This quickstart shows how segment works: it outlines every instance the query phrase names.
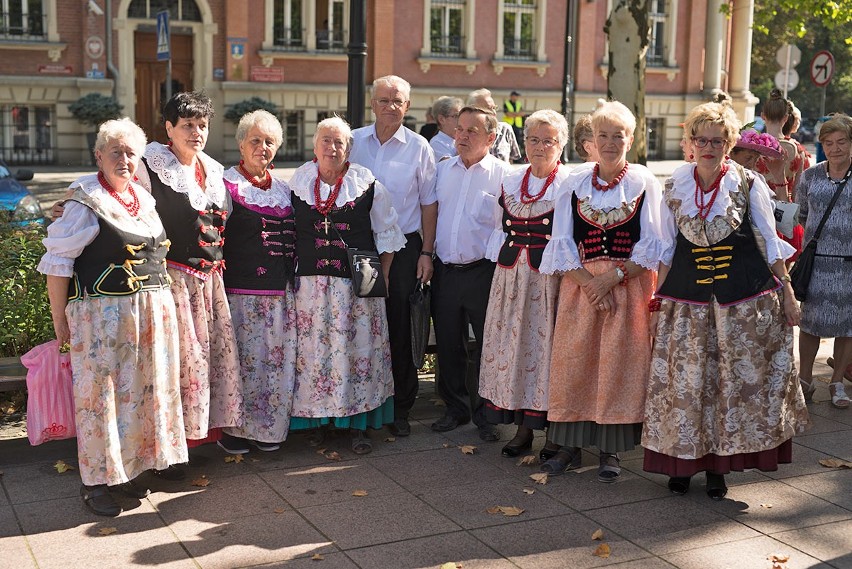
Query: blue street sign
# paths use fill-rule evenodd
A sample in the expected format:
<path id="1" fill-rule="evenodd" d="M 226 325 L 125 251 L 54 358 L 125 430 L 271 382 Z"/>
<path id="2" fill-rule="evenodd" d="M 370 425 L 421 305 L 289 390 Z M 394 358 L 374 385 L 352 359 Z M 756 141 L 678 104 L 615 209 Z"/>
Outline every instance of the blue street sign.
<path id="1" fill-rule="evenodd" d="M 171 59 L 170 48 L 170 38 L 169 15 L 169 11 L 161 11 L 157 13 L 157 23 L 156 27 L 157 41 L 157 61 L 167 61 Z"/>

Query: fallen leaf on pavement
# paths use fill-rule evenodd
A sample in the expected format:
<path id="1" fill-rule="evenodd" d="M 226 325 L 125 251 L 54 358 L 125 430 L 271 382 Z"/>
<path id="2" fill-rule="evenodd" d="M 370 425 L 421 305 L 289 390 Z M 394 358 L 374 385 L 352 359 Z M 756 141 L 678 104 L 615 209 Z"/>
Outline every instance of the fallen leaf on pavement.
<path id="1" fill-rule="evenodd" d="M 395 442 L 396 438 L 391 436 L 384 439 L 384 442 Z"/>
<path id="2" fill-rule="evenodd" d="M 206 487 L 210 484 L 210 480 L 204 475 L 201 476 L 201 477 L 193 480 L 191 484 L 192 484 L 192 486 L 202 487 Z"/>
<path id="3" fill-rule="evenodd" d="M 786 563 L 790 557 L 789 555 L 781 554 L 771 554 L 766 558 L 772 562 L 772 569 L 786 569 Z"/>
<path id="4" fill-rule="evenodd" d="M 511 506 L 494 506 L 486 510 L 487 513 L 492 514 L 502 513 L 505 517 L 513 517 L 518 516 L 526 510 Z"/>
<path id="5" fill-rule="evenodd" d="M 326 458 L 333 461 L 341 461 L 342 459 L 338 452 L 336 451 L 328 451 L 330 452 L 323 453 Z"/>
<path id="6" fill-rule="evenodd" d="M 831 468 L 852 468 L 852 462 L 840 459 L 832 458 L 830 459 L 822 459 L 818 461 L 820 465 Z"/>
<path id="7" fill-rule="evenodd" d="M 605 559 L 611 556 L 611 549 L 609 545 L 605 543 L 601 543 L 596 549 L 593 554 L 594 555 Z"/>
<path id="8" fill-rule="evenodd" d="M 368 495 L 368 492 L 365 490 L 359 489 L 352 492 L 352 496 L 359 497 L 363 497 Z"/>
<path id="9" fill-rule="evenodd" d="M 526 487 L 522 489 L 523 493 L 530 495 L 534 494 L 535 492 L 535 490 L 531 488 L 526 488 Z"/>
<path id="10" fill-rule="evenodd" d="M 472 445 L 463 445 L 459 447 L 462 453 L 465 454 L 473 455 L 474 454 L 477 447 Z"/>
<path id="11" fill-rule="evenodd" d="M 602 540 L 604 536 L 603 530 L 599 528 L 594 533 L 593 531 L 592 537 L 591 535 L 592 540 Z"/>
<path id="12" fill-rule="evenodd" d="M 760 507 L 768 509 L 770 509 L 774 506 L 771 504 L 760 504 Z"/>
<path id="13" fill-rule="evenodd" d="M 99 529 L 98 533 L 102 536 L 107 536 L 113 534 L 117 532 L 117 528 L 113 527 L 104 527 Z"/>
<path id="14" fill-rule="evenodd" d="M 324 560 L 324 556 L 318 553 L 312 556 L 311 559 L 315 561 L 319 561 Z"/>
<path id="15" fill-rule="evenodd" d="M 274 508 L 274 513 L 278 513 L 278 514 L 286 512 L 284 508 L 276 508 L 275 510 Z"/>
<path id="16" fill-rule="evenodd" d="M 61 474 L 74 469 L 71 465 L 69 465 L 60 459 L 55 462 L 54 467 L 57 471 L 57 472 Z"/>
<path id="17" fill-rule="evenodd" d="M 541 485 L 547 484 L 548 480 L 548 473 L 534 473 L 528 476 L 538 484 L 543 484 Z"/>
<path id="18" fill-rule="evenodd" d="M 518 466 L 528 465 L 532 465 L 537 464 L 537 458 L 533 455 L 526 455 L 519 460 L 516 464 Z"/>
<path id="19" fill-rule="evenodd" d="M 243 456 L 241 455 L 232 455 L 234 456 L 229 456 L 225 457 L 224 462 L 228 463 L 232 462 L 237 464 L 243 462 L 244 460 Z"/>

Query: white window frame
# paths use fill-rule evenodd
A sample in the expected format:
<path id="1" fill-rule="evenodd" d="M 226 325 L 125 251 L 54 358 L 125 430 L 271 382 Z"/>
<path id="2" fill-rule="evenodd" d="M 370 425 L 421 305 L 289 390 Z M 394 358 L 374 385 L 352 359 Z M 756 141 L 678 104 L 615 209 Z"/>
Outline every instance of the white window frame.
<path id="1" fill-rule="evenodd" d="M 421 56 L 475 58 L 474 37 L 473 13 L 475 0 L 424 0 L 424 12 L 423 39 L 421 51 Z M 459 53 L 455 54 L 443 52 L 432 52 L 432 41 L 431 16 L 433 8 L 444 8 L 443 22 L 440 36 L 444 36 L 449 24 L 449 11 L 453 9 L 461 10 L 462 27 L 461 32 L 464 39 L 464 43 Z"/>
<path id="2" fill-rule="evenodd" d="M 666 0 L 667 8 L 665 18 L 666 19 L 664 33 L 665 37 L 663 50 L 664 52 L 664 61 L 662 66 L 656 65 L 646 65 L 646 72 L 653 73 L 663 73 L 667 74 L 670 81 L 674 79 L 676 73 L 679 71 L 676 56 L 676 45 L 678 23 L 677 16 L 680 0 Z M 606 78 L 606 71 L 609 61 L 609 43 L 607 38 L 605 45 L 601 70 L 602 75 Z M 611 14 L 613 7 L 613 0 L 607 0 L 607 18 Z M 649 25 L 654 21 L 649 13 Z"/>
<path id="3" fill-rule="evenodd" d="M 67 43 L 61 42 L 58 30 L 56 0 L 42 0 L 42 6 L 43 12 L 46 16 L 44 35 L 40 39 L 23 39 L 7 38 L 0 41 L 0 49 L 7 50 L 18 50 L 47 51 L 48 58 L 53 62 L 59 62 L 63 52 L 67 47 Z M 26 0 L 3 0 L 0 9 L 8 13 L 9 2 L 26 2 Z"/>
<path id="4" fill-rule="evenodd" d="M 304 26 L 303 46 L 291 46 L 286 50 L 275 44 L 274 32 L 275 8 L 276 3 L 283 2 L 285 7 L 285 23 L 291 13 L 291 0 L 265 0 L 265 21 L 267 22 L 261 56 L 264 60 L 264 65 L 269 66 L 276 55 L 272 52 L 278 51 L 301 52 L 317 52 L 321 54 L 330 50 L 317 48 L 316 0 L 302 0 L 302 18 Z M 350 10 L 350 2 L 346 0 L 325 0 L 328 6 L 329 22 L 329 30 L 333 30 L 333 5 L 337 2 L 342 2 L 344 9 L 342 26 L 344 47 L 347 43 L 349 35 L 348 25 Z"/>
<path id="5" fill-rule="evenodd" d="M 528 58 L 519 60 L 538 61 L 546 61 L 545 44 L 546 14 L 547 10 L 547 0 L 536 0 L 535 4 L 531 6 L 520 4 L 515 0 L 498 0 L 497 21 L 497 41 L 495 57 L 499 59 L 506 57 L 504 46 L 504 41 L 506 34 L 504 27 L 504 15 L 508 12 L 513 12 L 519 15 L 527 13 L 533 13 L 533 35 L 532 39 L 536 46 L 534 51 Z M 521 17 L 517 17 L 515 24 L 516 28 L 515 33 L 520 34 Z M 510 1 L 510 7 L 506 6 L 506 1 Z"/>

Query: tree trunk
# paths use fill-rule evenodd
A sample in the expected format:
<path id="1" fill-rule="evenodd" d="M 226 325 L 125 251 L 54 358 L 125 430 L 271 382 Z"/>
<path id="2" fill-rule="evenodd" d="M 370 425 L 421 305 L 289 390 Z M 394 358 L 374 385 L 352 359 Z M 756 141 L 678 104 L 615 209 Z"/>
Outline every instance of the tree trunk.
<path id="1" fill-rule="evenodd" d="M 628 154 L 628 161 L 645 164 L 647 160 L 645 108 L 645 78 L 646 62 L 645 57 L 649 41 L 648 0 L 614 0 L 613 9 L 605 25 L 604 29 L 609 41 L 608 89 L 607 96 L 609 100 L 619 101 L 629 108 L 636 117 L 637 123 L 633 145 Z"/>

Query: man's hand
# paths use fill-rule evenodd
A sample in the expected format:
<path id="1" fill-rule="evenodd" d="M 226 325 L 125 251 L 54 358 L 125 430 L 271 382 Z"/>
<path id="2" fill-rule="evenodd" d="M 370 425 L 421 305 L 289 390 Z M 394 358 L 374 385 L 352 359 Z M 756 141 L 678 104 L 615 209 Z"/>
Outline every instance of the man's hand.
<path id="1" fill-rule="evenodd" d="M 433 262 L 431 257 L 426 255 L 420 255 L 417 265 L 417 271 L 416 275 L 420 282 L 425 283 L 430 281 L 434 271 Z"/>

